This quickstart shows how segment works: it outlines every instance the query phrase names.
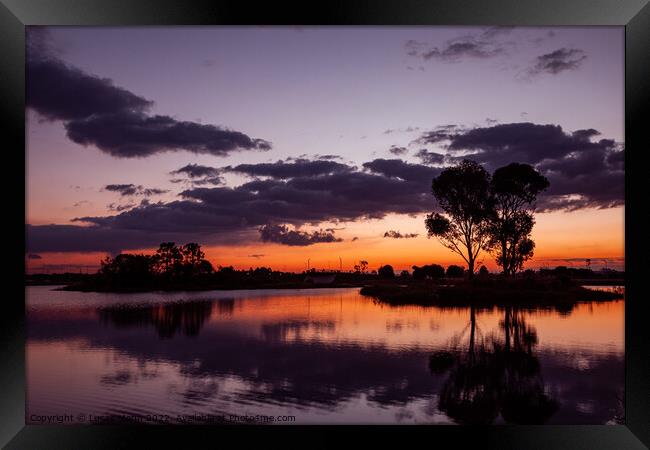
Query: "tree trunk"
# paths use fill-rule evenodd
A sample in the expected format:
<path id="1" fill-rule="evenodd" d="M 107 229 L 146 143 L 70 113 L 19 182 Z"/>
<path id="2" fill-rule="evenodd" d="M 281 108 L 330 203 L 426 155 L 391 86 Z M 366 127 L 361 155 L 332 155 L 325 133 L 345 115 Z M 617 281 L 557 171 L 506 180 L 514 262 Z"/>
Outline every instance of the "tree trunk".
<path id="1" fill-rule="evenodd" d="M 473 278 L 474 272 L 474 264 L 475 262 L 473 258 L 470 258 L 468 262 L 468 278 L 471 279 Z"/>

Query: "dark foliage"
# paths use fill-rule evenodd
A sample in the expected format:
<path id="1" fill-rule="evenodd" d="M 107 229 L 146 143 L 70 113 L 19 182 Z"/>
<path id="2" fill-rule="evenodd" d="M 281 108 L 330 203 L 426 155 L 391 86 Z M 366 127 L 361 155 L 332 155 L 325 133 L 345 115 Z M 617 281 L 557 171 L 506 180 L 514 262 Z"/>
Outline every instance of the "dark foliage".
<path id="1" fill-rule="evenodd" d="M 461 256 L 467 264 L 469 277 L 473 276 L 476 259 L 482 250 L 487 248 L 488 236 L 486 227 L 487 219 L 491 213 L 490 180 L 490 175 L 480 164 L 469 160 L 463 160 L 460 164 L 443 170 L 438 177 L 434 178 L 432 184 L 432 191 L 442 212 L 435 212 L 427 216 L 425 223 L 429 236 L 435 236 L 446 247 Z"/>
<path id="2" fill-rule="evenodd" d="M 446 276 L 450 278 L 458 278 L 463 277 L 464 273 L 465 272 L 463 267 L 456 265 L 450 265 L 449 267 L 448 265 L 446 272 Z"/>
<path id="3" fill-rule="evenodd" d="M 384 265 L 379 268 L 377 273 L 380 278 L 394 278 L 395 276 L 394 270 L 392 266 L 390 265 Z"/>
<path id="4" fill-rule="evenodd" d="M 430 264 L 432 265 L 416 266 L 412 266 L 413 272 L 413 278 L 417 280 L 428 279 L 439 279 L 444 277 L 445 271 L 443 267 L 437 264 Z"/>
<path id="5" fill-rule="evenodd" d="M 359 264 L 354 265 L 354 269 L 355 273 L 360 274 L 364 274 L 367 272 L 368 268 L 368 261 L 362 260 L 357 263 Z"/>
<path id="6" fill-rule="evenodd" d="M 191 243 L 178 247 L 172 242 L 161 243 L 155 254 L 151 255 L 122 253 L 113 258 L 108 257 L 101 262 L 101 266 L 96 276 L 96 282 L 101 285 L 112 286 L 120 288 L 130 288 L 152 286 L 158 285 L 163 286 L 169 283 L 187 282 L 203 279 L 215 271 L 210 262 L 206 260 L 199 244 Z"/>
<path id="7" fill-rule="evenodd" d="M 535 245 L 530 237 L 534 224 L 533 212 L 537 195 L 549 187 L 549 181 L 531 166 L 527 164 L 512 163 L 496 170 L 492 176 L 490 187 L 492 199 L 493 211 L 488 220 L 488 229 L 489 237 L 488 246 L 495 255 L 497 264 L 502 267 L 504 275 L 512 275 L 521 270 L 525 261 L 532 257 Z"/>
<path id="8" fill-rule="evenodd" d="M 495 256 L 497 264 L 501 266 L 505 275 L 512 275 L 523 269 L 524 262 L 532 257 L 535 245 L 530 237 L 535 222 L 533 215 L 537 195 L 549 187 L 549 181 L 529 164 L 512 163 L 496 170 L 492 176 L 478 163 L 465 159 L 459 164 L 444 170 L 432 181 L 432 191 L 442 212 L 435 212 L 428 215 L 424 221 L 429 236 L 436 236 L 443 245 L 461 256 L 467 264 L 468 278 L 473 276 L 477 257 L 481 251 L 491 251 Z"/>

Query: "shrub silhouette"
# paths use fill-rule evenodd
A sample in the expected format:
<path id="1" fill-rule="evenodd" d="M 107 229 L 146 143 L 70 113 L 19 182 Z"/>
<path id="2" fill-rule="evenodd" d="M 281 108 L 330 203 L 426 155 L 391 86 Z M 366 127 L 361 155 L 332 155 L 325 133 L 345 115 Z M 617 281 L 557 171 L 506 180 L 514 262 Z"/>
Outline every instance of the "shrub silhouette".
<path id="1" fill-rule="evenodd" d="M 427 279 L 439 279 L 444 277 L 445 271 L 443 267 L 437 264 L 430 264 L 432 265 L 416 266 L 412 266 L 413 272 L 413 278 L 418 280 Z"/>
<path id="2" fill-rule="evenodd" d="M 456 265 L 450 265 L 449 267 L 448 265 L 446 272 L 446 276 L 450 278 L 458 278 L 463 276 L 465 271 L 463 267 Z"/>
<path id="3" fill-rule="evenodd" d="M 394 270 L 392 266 L 390 265 L 383 265 L 385 266 L 381 266 L 378 270 L 378 276 L 382 278 L 394 278 L 395 276 Z"/>

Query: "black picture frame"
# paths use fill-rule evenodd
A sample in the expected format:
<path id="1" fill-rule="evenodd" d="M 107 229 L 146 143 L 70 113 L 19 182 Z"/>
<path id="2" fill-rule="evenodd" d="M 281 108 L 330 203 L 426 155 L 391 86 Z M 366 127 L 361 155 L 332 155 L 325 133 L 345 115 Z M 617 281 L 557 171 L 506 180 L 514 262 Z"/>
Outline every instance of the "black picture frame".
<path id="1" fill-rule="evenodd" d="M 227 440 L 245 448 L 254 445 L 290 445 L 316 447 L 340 445 L 342 432 L 354 432 L 365 446 L 377 444 L 398 445 L 467 446 L 482 448 L 642 449 L 650 445 L 650 335 L 644 310 L 643 279 L 649 244 L 643 235 L 648 217 L 644 203 L 648 172 L 641 159 L 650 148 L 650 141 L 643 118 L 650 117 L 650 6 L 647 0 L 402 0 L 398 1 L 356 0 L 318 2 L 225 0 L 188 2 L 180 0 L 0 0 L 0 105 L 4 154 L 16 156 L 5 169 L 5 201 L 11 200 L 11 209 L 5 217 L 6 238 L 14 244 L 3 270 L 12 289 L 3 300 L 3 314 L 7 319 L 2 331 L 2 370 L 0 374 L 0 443 L 8 448 L 109 448 L 182 443 L 182 448 L 223 445 Z M 625 322 L 625 410 L 626 424 L 614 426 L 502 426 L 477 427 L 445 426 L 336 427 L 302 426 L 281 427 L 139 426 L 25 426 L 25 311 L 24 307 L 25 169 L 25 130 L 24 88 L 25 25 L 218 25 L 222 24 L 317 25 L 512 25 L 528 26 L 615 25 L 625 26 L 625 138 L 626 152 L 625 229 L 626 287 Z"/>

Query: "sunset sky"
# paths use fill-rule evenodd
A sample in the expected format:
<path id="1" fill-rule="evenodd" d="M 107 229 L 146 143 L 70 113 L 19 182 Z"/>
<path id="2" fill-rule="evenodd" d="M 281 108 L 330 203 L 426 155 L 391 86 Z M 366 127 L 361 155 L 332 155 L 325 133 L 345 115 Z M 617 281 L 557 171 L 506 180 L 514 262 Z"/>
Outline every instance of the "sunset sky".
<path id="1" fill-rule="evenodd" d="M 510 162 L 530 163 L 550 179 L 550 189 L 538 198 L 535 230 L 536 254 L 526 267 L 569 265 L 585 267 L 585 258 L 592 258 L 592 267 L 624 268 L 624 35 L 622 27 L 497 28 L 455 27 L 140 27 L 136 28 L 28 27 L 27 72 L 27 264 L 31 271 L 79 270 L 79 266 L 96 266 L 101 258 L 121 252 L 150 251 L 162 241 L 199 242 L 214 266 L 267 267 L 298 272 L 310 267 L 350 270 L 359 259 L 368 260 L 371 269 L 390 263 L 397 271 L 430 262 L 446 265 L 463 261 L 425 233 L 423 218 L 436 207 L 430 188 L 433 176 L 463 158 L 475 159 L 491 171 Z M 496 271 L 493 257 L 484 253 L 478 260 Z"/>

